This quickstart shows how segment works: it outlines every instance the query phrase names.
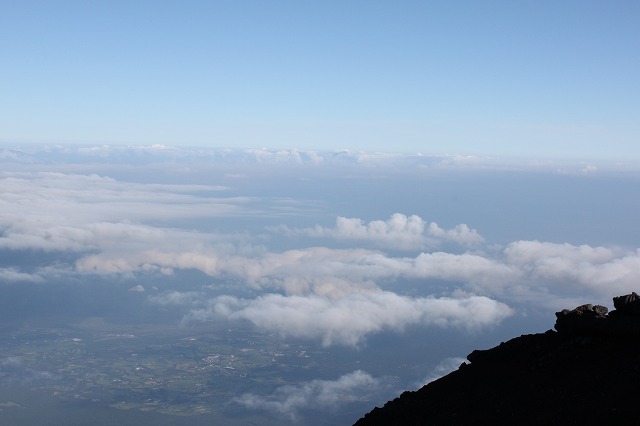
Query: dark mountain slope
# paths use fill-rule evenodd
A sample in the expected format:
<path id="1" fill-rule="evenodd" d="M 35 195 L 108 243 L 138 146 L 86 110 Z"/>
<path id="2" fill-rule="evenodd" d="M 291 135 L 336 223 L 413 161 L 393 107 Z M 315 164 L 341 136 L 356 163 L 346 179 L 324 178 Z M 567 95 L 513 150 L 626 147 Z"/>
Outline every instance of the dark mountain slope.
<path id="1" fill-rule="evenodd" d="M 467 357 L 470 363 L 414 392 L 405 392 L 398 398 L 385 404 L 384 408 L 376 408 L 357 422 L 357 426 L 384 425 L 466 425 L 507 424 L 511 425 L 572 424 L 640 424 L 640 298 L 635 293 L 614 299 L 615 310 L 610 313 L 602 306 L 583 305 L 571 311 L 557 312 L 556 331 L 517 337 L 489 350 L 476 350 Z"/>

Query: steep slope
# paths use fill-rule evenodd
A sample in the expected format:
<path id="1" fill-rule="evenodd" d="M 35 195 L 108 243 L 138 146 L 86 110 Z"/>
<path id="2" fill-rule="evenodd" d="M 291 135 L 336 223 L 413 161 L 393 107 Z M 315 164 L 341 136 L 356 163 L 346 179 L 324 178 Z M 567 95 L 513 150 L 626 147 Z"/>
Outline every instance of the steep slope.
<path id="1" fill-rule="evenodd" d="M 606 307 L 586 305 L 556 313 L 556 331 L 517 337 L 489 350 L 476 350 L 467 357 L 470 362 L 462 364 L 458 370 L 413 392 L 405 392 L 398 398 L 385 404 L 384 408 L 376 408 L 357 422 L 357 426 L 384 425 L 432 425 L 509 424 L 513 425 L 568 424 L 640 424 L 640 298 L 634 294 L 614 298 L 615 310 L 608 314 Z"/>

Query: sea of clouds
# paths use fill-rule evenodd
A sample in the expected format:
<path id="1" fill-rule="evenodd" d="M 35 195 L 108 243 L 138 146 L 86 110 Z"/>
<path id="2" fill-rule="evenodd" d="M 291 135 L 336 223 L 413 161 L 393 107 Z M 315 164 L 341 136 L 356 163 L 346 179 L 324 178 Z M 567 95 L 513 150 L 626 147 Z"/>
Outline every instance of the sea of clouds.
<path id="1" fill-rule="evenodd" d="M 131 280 L 132 291 L 144 294 L 149 305 L 181 309 L 183 323 L 223 320 L 248 321 L 266 332 L 314 341 L 326 347 L 341 346 L 361 350 L 369 337 L 381 332 L 401 333 L 409 326 L 478 332 L 498 325 L 507 318 L 524 314 L 533 306 L 549 312 L 587 302 L 605 302 L 613 296 L 638 290 L 640 250 L 630 243 L 601 245 L 557 240 L 519 239 L 499 243 L 485 230 L 474 227 L 473 208 L 464 223 L 451 223 L 450 217 L 429 217 L 429 203 L 415 199 L 413 211 L 397 211 L 393 205 L 368 209 L 366 200 L 382 200 L 388 195 L 375 190 L 376 182 L 393 177 L 406 185 L 429 185 L 430 175 L 451 175 L 463 197 L 466 180 L 483 173 L 504 176 L 507 183 L 524 174 L 572 178 L 587 188 L 598 178 L 595 165 L 559 166 L 501 163 L 491 159 L 255 150 L 191 150 L 162 147 L 96 148 L 56 148 L 2 151 L 0 181 L 0 251 L 7 253 L 43 253 L 42 264 L 3 263 L 0 267 L 0 284 L 7 286 L 28 282 L 45 284 L 55 277 L 114 277 Z M 278 389 L 271 398 L 250 393 L 238 397 L 235 403 L 294 416 L 301 404 L 331 405 L 344 400 L 339 389 L 371 388 L 378 379 L 358 370 L 330 381 L 316 380 Z M 226 282 L 224 293 L 182 288 L 179 281 L 170 289 L 158 290 L 139 283 L 141 275 L 169 277 L 181 270 L 195 271 Z M 325 196 L 325 183 L 343 175 L 359 196 L 341 201 L 344 205 L 355 204 L 367 217 L 357 217 L 341 212 L 334 196 Z M 621 183 L 633 189 L 626 197 L 638 199 L 637 176 L 624 167 Z M 265 179 L 282 191 L 262 192 L 246 183 Z M 304 192 L 286 193 L 291 181 L 301 182 Z M 510 211 L 501 211 L 495 225 L 509 221 Z M 626 213 L 631 218 L 640 213 L 637 209 Z M 584 234 L 588 235 L 591 224 L 584 224 Z M 465 216 L 458 210 L 452 216 Z"/>

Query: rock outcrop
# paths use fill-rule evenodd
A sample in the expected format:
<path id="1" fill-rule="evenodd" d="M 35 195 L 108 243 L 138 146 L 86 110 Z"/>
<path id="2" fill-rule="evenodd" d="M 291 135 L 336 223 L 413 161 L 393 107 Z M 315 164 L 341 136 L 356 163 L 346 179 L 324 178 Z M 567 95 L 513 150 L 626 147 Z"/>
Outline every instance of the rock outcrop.
<path id="1" fill-rule="evenodd" d="M 609 312 L 605 306 L 584 305 L 556 313 L 555 331 L 517 337 L 491 349 L 473 351 L 459 369 L 413 392 L 404 392 L 400 397 L 365 415 L 355 425 L 475 425 L 498 424 L 520 425 L 563 424 L 640 424 L 640 327 L 640 296 L 633 294 L 614 298 L 615 311 Z"/>

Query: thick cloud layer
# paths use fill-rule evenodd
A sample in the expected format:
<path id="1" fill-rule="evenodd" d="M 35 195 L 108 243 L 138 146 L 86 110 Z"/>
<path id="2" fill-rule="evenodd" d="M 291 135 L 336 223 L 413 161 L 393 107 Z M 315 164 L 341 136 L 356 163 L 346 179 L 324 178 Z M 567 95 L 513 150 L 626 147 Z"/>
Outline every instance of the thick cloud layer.
<path id="1" fill-rule="evenodd" d="M 192 309 L 186 320 L 213 320 L 221 317 L 236 320 L 249 320 L 256 326 L 265 330 L 278 332 L 286 336 L 319 339 L 324 346 L 338 344 L 352 346 L 358 346 L 368 334 L 385 330 L 401 331 L 408 325 L 420 324 L 425 326 L 454 327 L 466 329 L 475 329 L 496 324 L 506 317 L 512 314 L 512 310 L 504 304 L 482 296 L 474 296 L 457 299 L 451 298 L 412 298 L 389 292 L 380 291 L 369 293 L 353 294 L 336 299 L 331 299 L 319 296 L 285 296 L 277 294 L 268 294 L 249 300 L 226 296 L 210 299 L 205 307 Z"/>
<path id="2" fill-rule="evenodd" d="M 586 290 L 592 293 L 601 295 L 620 294 L 634 290 L 638 283 L 637 277 L 640 271 L 640 250 L 626 251 L 614 248 L 598 247 L 593 247 L 586 245 L 557 244 L 537 241 L 518 241 L 508 245 L 504 252 L 504 259 L 505 263 L 517 269 L 531 281 L 540 281 L 560 292 L 582 291 Z"/>
<path id="3" fill-rule="evenodd" d="M 282 226 L 270 228 L 273 232 L 258 236 L 225 226 L 225 219 L 271 211 L 274 200 L 251 197 L 220 197 L 226 188 L 216 185 L 130 183 L 95 175 L 26 172 L 1 174 L 0 197 L 0 249 L 66 253 L 65 262 L 55 261 L 24 268 L 17 264 L 0 267 L 1 282 L 45 282 L 50 275 L 171 274 L 178 270 L 195 270 L 263 293 L 255 299 L 243 299 L 230 294 L 185 304 L 187 320 L 206 320 L 220 314 L 228 319 L 247 320 L 262 328 L 287 335 L 319 339 L 324 344 L 359 345 L 369 334 L 384 330 L 401 330 L 408 325 L 472 328 L 494 324 L 512 312 L 508 306 L 532 304 L 557 308 L 589 296 L 602 300 L 634 290 L 640 270 L 640 251 L 536 241 L 515 241 L 502 248 L 487 244 L 477 231 L 461 224 L 446 230 L 417 216 L 396 213 L 386 220 L 365 221 L 358 218 L 337 217 L 335 227 L 290 228 L 282 214 Z M 297 248 L 285 250 L 271 249 L 273 240 L 305 236 Z M 200 229 L 190 221 L 218 219 L 220 226 Z M 320 238 L 341 241 L 341 248 L 314 245 Z M 437 251 L 440 243 L 457 243 L 457 252 Z M 414 294 L 403 294 L 402 282 L 413 282 Z M 405 256 L 396 255 L 398 249 L 405 250 Z M 129 288 L 143 290 L 134 283 Z M 157 295 L 155 303 L 164 303 Z"/>
<path id="4" fill-rule="evenodd" d="M 179 242 L 170 247 L 132 253 L 126 256 L 121 253 L 109 251 L 83 257 L 76 262 L 76 271 L 84 273 L 119 273 L 156 270 L 168 273 L 175 268 L 186 269 L 197 269 L 212 276 L 230 276 L 239 278 L 249 286 L 280 291 L 293 295 L 315 294 L 335 298 L 353 293 L 369 291 L 383 285 L 389 289 L 394 281 L 406 279 L 419 280 L 427 287 L 432 280 L 451 282 L 453 287 L 475 293 L 517 302 L 534 301 L 556 307 L 572 295 L 590 294 L 600 298 L 634 290 L 640 266 L 640 252 L 608 248 L 522 241 L 509 244 L 504 250 L 492 256 L 482 252 L 457 254 L 442 252 L 422 252 L 414 257 L 394 257 L 379 251 L 363 249 L 333 249 L 325 247 L 315 247 L 277 252 L 255 249 L 249 254 L 239 254 L 237 248 L 227 245 L 208 245 L 176 251 Z"/>

